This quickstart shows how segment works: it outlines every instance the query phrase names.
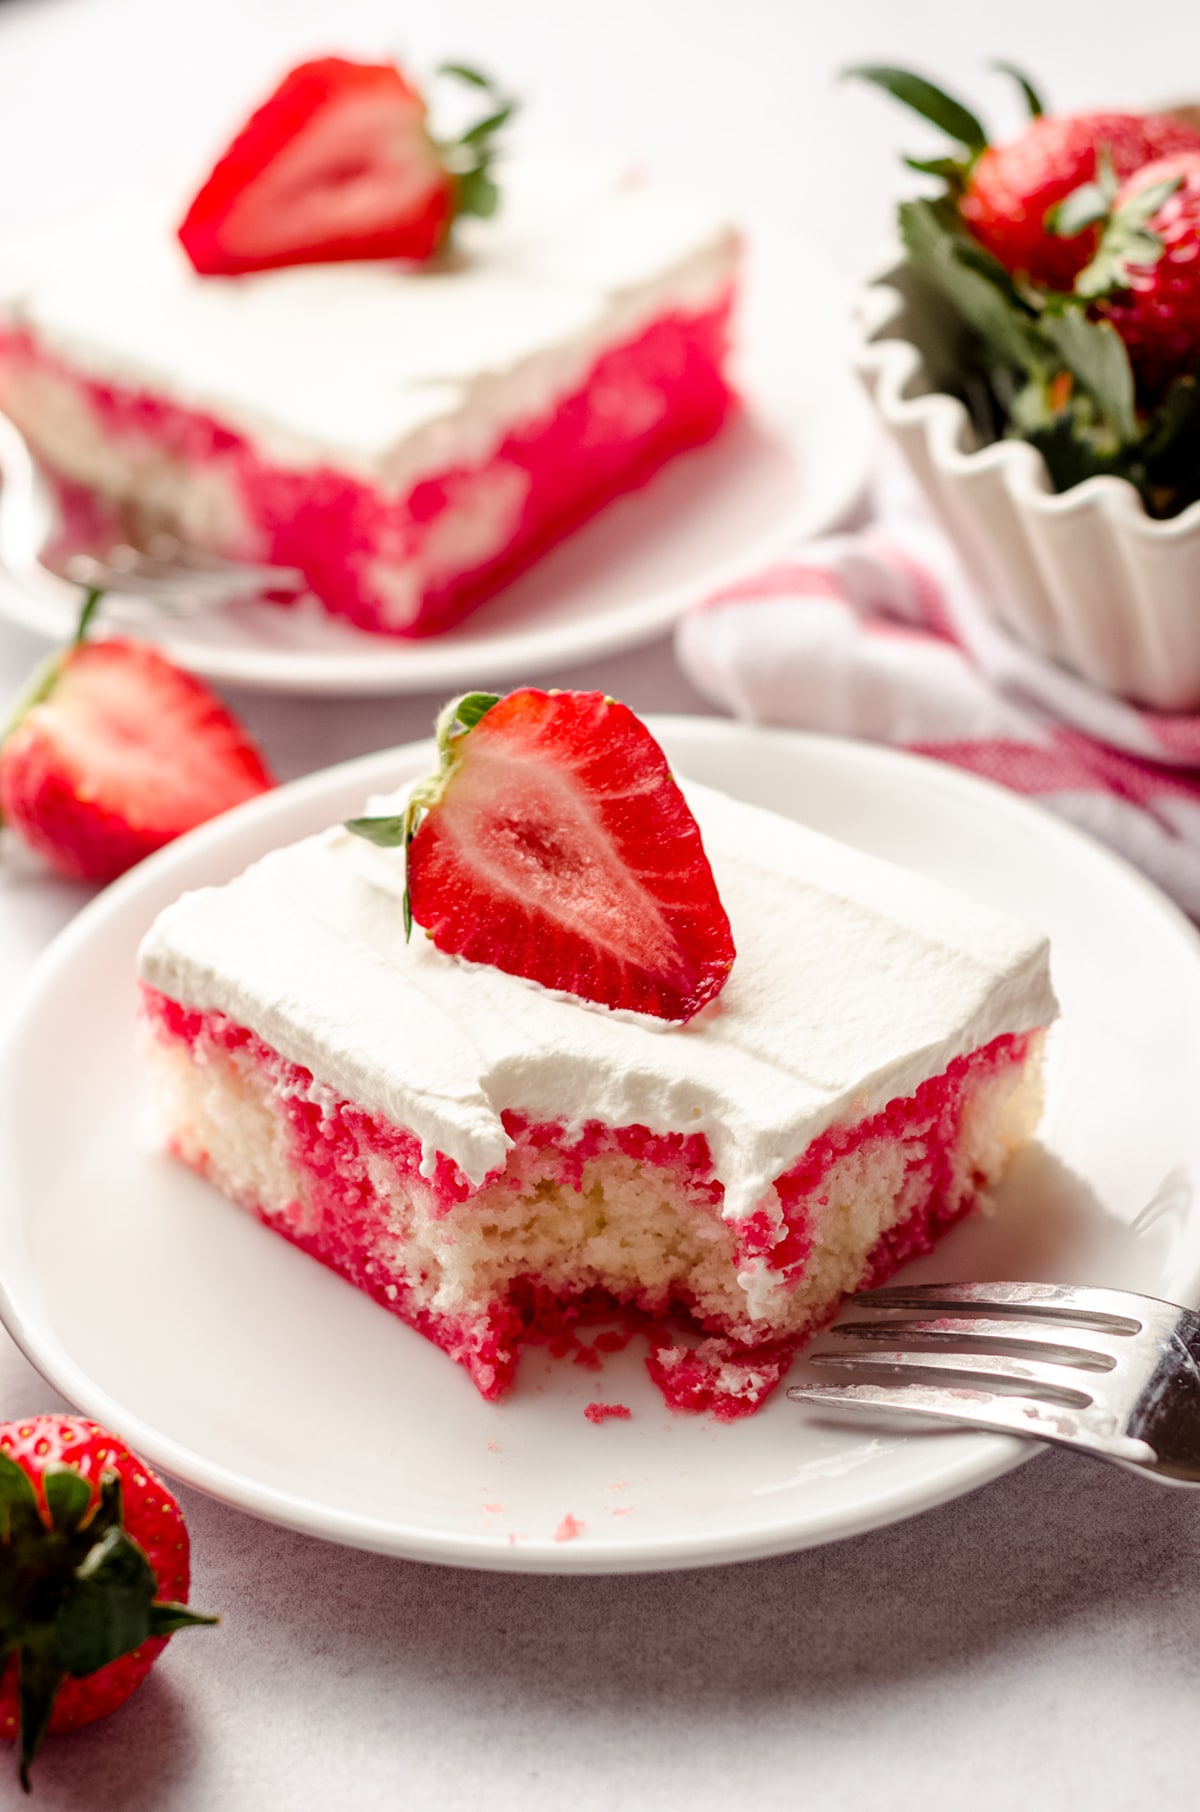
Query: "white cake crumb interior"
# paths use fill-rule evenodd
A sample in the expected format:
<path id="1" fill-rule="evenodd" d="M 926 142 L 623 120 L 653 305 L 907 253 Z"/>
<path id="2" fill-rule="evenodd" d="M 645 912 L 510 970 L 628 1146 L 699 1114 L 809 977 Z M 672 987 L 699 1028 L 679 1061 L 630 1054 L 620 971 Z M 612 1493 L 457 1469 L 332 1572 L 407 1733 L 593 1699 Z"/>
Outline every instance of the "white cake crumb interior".
<path id="1" fill-rule="evenodd" d="M 506 1296 L 514 1280 L 535 1280 L 559 1298 L 597 1287 L 654 1309 L 683 1299 L 699 1317 L 754 1338 L 794 1335 L 822 1318 L 839 1298 L 860 1284 L 867 1258 L 878 1239 L 918 1209 L 929 1187 L 925 1146 L 889 1135 L 865 1141 L 833 1164 L 822 1177 L 811 1251 L 799 1281 L 785 1282 L 761 1266 L 738 1274 L 733 1227 L 691 1189 L 685 1168 L 610 1153 L 585 1160 L 578 1188 L 562 1180 L 560 1154 L 524 1146 L 511 1154 L 503 1176 L 447 1211 L 428 1184 L 401 1169 L 380 1149 L 365 1141 L 340 1176 L 348 1203 L 363 1184 L 382 1208 L 390 1236 L 391 1295 L 403 1294 L 402 1311 L 469 1321 Z M 310 1177 L 290 1156 L 285 1101 L 270 1071 L 246 1052 L 203 1046 L 198 1062 L 185 1043 L 155 1036 L 147 1051 L 174 1148 L 237 1203 L 283 1221 L 301 1238 L 320 1233 Z M 1011 1153 L 1033 1130 L 1041 1105 L 1040 1063 L 1035 1060 L 984 1073 L 969 1091 L 945 1193 L 948 1204 L 973 1202 L 1001 1173 Z"/>

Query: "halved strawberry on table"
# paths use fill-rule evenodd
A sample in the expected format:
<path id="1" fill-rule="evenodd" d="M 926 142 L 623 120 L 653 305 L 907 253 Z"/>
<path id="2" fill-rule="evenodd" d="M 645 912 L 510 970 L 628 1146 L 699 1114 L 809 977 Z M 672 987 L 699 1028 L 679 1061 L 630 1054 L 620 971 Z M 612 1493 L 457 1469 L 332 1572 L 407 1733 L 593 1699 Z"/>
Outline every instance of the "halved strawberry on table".
<path id="1" fill-rule="evenodd" d="M 17 1742 L 21 1783 L 29 1790 L 29 1770 L 47 1733 L 71 1731 L 114 1712 L 143 1681 L 172 1632 L 217 1620 L 186 1608 L 190 1584 L 189 1539 L 180 1506 L 171 1492 L 119 1439 L 94 1422 L 72 1415 L 44 1414 L 0 1425 L 0 1736 Z"/>
<path id="2" fill-rule="evenodd" d="M 368 259 L 426 260 L 444 246 L 455 219 L 463 213 L 491 214 L 498 192 L 491 174 L 496 134 L 512 115 L 514 103 L 497 92 L 488 78 L 463 65 L 445 65 L 442 71 L 482 90 L 489 110 L 456 140 L 439 143 L 430 133 L 424 97 L 396 66 L 328 57 L 307 62 L 290 71 L 234 138 L 192 202 L 178 234 L 193 267 L 202 275 L 232 276 L 302 263 Z"/>
<path id="3" fill-rule="evenodd" d="M 528 978 L 544 987 L 614 1008 L 683 1022 L 716 997 L 727 980 L 735 955 L 732 934 L 694 818 L 655 737 L 628 707 L 598 692 L 547 691 L 527 687 L 507 695 L 469 694 L 450 702 L 438 720 L 439 770 L 413 791 L 403 815 L 353 820 L 348 828 L 383 847 L 403 847 L 407 853 L 406 911 L 442 952 Z"/>
<path id="4" fill-rule="evenodd" d="M 62 874 L 79 879 L 108 882 L 159 847 L 223 811 L 270 788 L 275 782 L 260 753 L 235 717 L 207 687 L 143 643 L 115 638 L 96 642 L 85 639 L 101 594 L 92 592 L 84 606 L 75 643 L 52 656 L 40 667 L 0 741 L 0 811 L 6 824 Z"/>

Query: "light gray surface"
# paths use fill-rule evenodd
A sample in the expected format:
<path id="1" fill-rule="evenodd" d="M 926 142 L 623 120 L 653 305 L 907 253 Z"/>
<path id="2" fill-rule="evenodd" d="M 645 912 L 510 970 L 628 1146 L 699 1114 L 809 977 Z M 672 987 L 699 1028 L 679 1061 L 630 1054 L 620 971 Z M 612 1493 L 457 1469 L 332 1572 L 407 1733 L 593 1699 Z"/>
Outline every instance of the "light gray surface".
<path id="1" fill-rule="evenodd" d="M 456 1573 L 357 1555 L 274 1530 L 187 1493 L 195 1551 L 195 1602 L 223 1612 L 221 1628 L 180 1638 L 118 1719 L 50 1745 L 38 1769 L 34 1805 L 59 1812 L 269 1812 L 590 1808 L 818 1808 L 838 1812 L 932 1801 L 990 1812 L 1122 1812 L 1183 1803 L 1200 1765 L 1200 1526 L 1197 1500 L 1057 1454 L 905 1526 L 787 1559 L 697 1574 L 564 1581 Z M 1015 0 L 999 21 L 925 0 L 821 7 L 798 0 L 614 0 L 589 11 L 554 0 L 451 0 L 419 10 L 368 0 L 8 0 L 0 9 L 0 229 L 90 197 L 176 149 L 198 153 L 290 57 L 325 49 L 411 49 L 419 63 L 450 53 L 492 65 L 532 98 L 538 132 L 590 146 L 616 146 L 747 211 L 789 220 L 856 274 L 870 265 L 884 230 L 896 148 L 922 149 L 924 135 L 875 97 L 836 89 L 830 72 L 861 57 L 915 60 L 1002 108 L 1004 89 L 980 71 L 992 53 L 1025 60 L 1063 105 L 1149 99 L 1177 89 L 1176 69 L 1197 68 L 1200 27 L 1179 0 L 1147 0 L 1132 30 L 1100 31 L 1095 6 Z M 336 702 L 238 699 L 284 776 L 426 732 L 436 700 Z M 21 971 L 84 897 L 7 854 L 0 873 L 0 988 L 10 992 Z M 662 645 L 549 681 L 604 686 L 643 710 L 701 709 Z M 0 1415 L 53 1407 L 52 1395 L 0 1334 Z M 6 629 L 0 632 L 0 694 L 11 694 L 37 647 Z M 0 1806 L 18 1798 L 0 1753 Z"/>

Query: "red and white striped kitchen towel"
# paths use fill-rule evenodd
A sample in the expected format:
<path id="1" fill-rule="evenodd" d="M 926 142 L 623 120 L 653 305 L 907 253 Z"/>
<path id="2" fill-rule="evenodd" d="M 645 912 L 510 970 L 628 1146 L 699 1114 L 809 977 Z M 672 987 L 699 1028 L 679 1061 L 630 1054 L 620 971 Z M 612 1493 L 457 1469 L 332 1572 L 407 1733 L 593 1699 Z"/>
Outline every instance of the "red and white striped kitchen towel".
<path id="1" fill-rule="evenodd" d="M 707 698 L 743 720 L 851 735 L 941 758 L 1032 797 L 1112 846 L 1163 888 L 1191 917 L 1200 918 L 1200 715 L 1163 714 L 1120 702 L 1014 641 L 981 607 L 975 586 L 905 478 L 887 467 L 870 527 L 806 544 L 788 556 L 723 586 L 695 606 L 678 625 L 676 648 L 684 672 Z"/>

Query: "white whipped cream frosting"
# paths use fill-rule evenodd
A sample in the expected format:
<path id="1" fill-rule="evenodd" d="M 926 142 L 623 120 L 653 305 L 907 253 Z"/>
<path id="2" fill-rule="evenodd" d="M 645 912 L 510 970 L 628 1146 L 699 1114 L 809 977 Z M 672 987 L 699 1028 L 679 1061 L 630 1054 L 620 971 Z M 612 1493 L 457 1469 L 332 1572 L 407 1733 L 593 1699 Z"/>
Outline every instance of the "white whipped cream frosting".
<path id="1" fill-rule="evenodd" d="M 536 416 L 577 386 L 604 348 L 630 337 L 667 309 L 699 310 L 714 303 L 731 277 L 738 255 L 737 235 L 715 211 L 603 164 L 544 154 L 503 165 L 503 205 L 494 220 L 459 223 L 454 261 L 426 267 L 383 261 L 304 266 L 231 278 L 197 276 L 174 235 L 189 199 L 186 187 L 169 182 L 116 198 L 82 218 L 7 241 L 0 250 L 0 320 L 32 330 L 42 346 L 87 376 L 147 390 L 232 425 L 274 462 L 296 467 L 329 462 L 396 488 L 456 463 L 486 459 L 512 421 Z"/>
<path id="2" fill-rule="evenodd" d="M 476 1184 L 506 1158 L 503 1109 L 578 1128 L 588 1120 L 707 1136 L 730 1218 L 748 1214 L 814 1138 L 835 1122 L 856 1122 L 1002 1033 L 1033 1031 L 1056 1017 L 1045 937 L 987 907 L 760 809 L 687 785 L 738 949 L 730 979 L 717 1000 L 685 1028 L 584 1005 L 493 969 L 466 965 L 438 951 L 418 929 L 406 946 L 401 918 L 403 859 L 338 829 L 272 853 L 227 886 L 189 893 L 162 913 L 141 947 L 141 973 L 149 984 L 191 1009 L 220 1011 L 248 1028 L 324 1085 L 418 1134 L 427 1173 L 442 1151 Z M 402 794 L 370 803 L 372 812 L 399 810 Z"/>

